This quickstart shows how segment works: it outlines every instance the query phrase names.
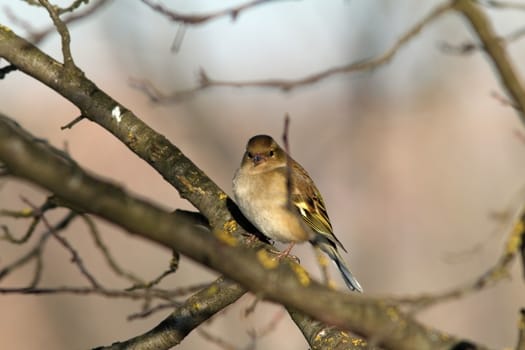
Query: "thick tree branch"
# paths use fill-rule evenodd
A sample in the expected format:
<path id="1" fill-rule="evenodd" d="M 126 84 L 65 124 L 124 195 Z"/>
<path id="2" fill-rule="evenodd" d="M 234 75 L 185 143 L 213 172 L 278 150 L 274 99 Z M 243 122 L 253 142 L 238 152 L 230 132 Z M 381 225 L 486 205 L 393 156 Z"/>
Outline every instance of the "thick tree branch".
<path id="1" fill-rule="evenodd" d="M 195 226 L 187 227 L 188 223 L 177 219 L 177 215 L 170 214 L 148 202 L 131 196 L 118 186 L 98 179 L 88 174 L 75 164 L 65 159 L 47 144 L 34 142 L 34 138 L 7 117 L 1 117 L 0 125 L 0 161 L 4 163 L 12 175 L 27 180 L 51 191 L 74 205 L 108 220 L 133 233 L 176 250 L 198 262 L 219 271 L 265 299 L 277 302 L 301 311 L 316 319 L 363 336 L 377 339 L 377 344 L 388 349 L 448 349 L 461 341 L 452 336 L 424 326 L 384 301 L 334 291 L 310 279 L 302 267 L 290 261 L 277 262 L 263 248 L 256 251 L 240 247 L 221 226 L 214 228 L 214 235 L 210 235 L 207 229 L 197 230 Z"/>
<path id="2" fill-rule="evenodd" d="M 97 350 L 167 350 L 178 344 L 194 329 L 216 313 L 240 298 L 247 291 L 235 283 L 223 278 L 219 278 L 209 286 L 203 289 L 185 301 L 183 305 L 177 307 L 175 311 L 154 328 L 144 334 L 122 342 L 115 343 L 110 346 L 97 348 Z"/>
<path id="3" fill-rule="evenodd" d="M 102 91 L 82 74 L 71 74 L 62 65 L 45 54 L 31 44 L 4 27 L 0 27 L 0 56 L 20 67 L 22 71 L 40 81 L 59 93 L 76 105 L 81 111 L 82 115 L 99 124 L 119 139 L 140 157 L 149 163 L 154 168 L 171 184 L 178 190 L 182 197 L 190 201 L 209 221 L 212 226 L 222 228 L 224 232 L 240 237 L 239 233 L 245 232 L 233 218 L 231 213 L 227 195 L 176 147 L 163 136 L 154 131 L 132 113 Z"/>
<path id="4" fill-rule="evenodd" d="M 84 76 L 82 72 L 72 72 L 25 40 L 19 37 L 7 28 L 0 26 L 0 56 L 15 65 L 20 70 L 48 86 L 76 105 L 84 116 L 102 126 L 120 140 L 140 157 L 146 161 L 180 192 L 181 196 L 191 202 L 210 222 L 211 226 L 222 226 L 232 232 L 236 232 L 239 228 L 233 219 L 227 206 L 227 195 L 175 146 L 164 137 L 153 130 L 135 115 L 104 92 Z"/>
<path id="5" fill-rule="evenodd" d="M 266 261 L 261 255 L 254 256 L 235 247 L 227 246 L 235 241 L 225 238 L 238 229 L 226 206 L 226 196 L 173 145 L 150 129 L 131 113 L 101 91 L 81 74 L 68 74 L 62 66 L 4 28 L 0 26 L 0 56 L 5 58 L 25 72 L 43 82 L 76 104 L 87 117 L 103 126 L 124 142 L 131 149 L 153 166 L 188 199 L 209 218 L 215 230 L 223 240 L 220 244 L 208 235 L 195 235 L 194 239 L 204 244 L 200 253 L 192 250 L 195 246 L 190 242 L 182 241 L 182 252 L 195 259 L 226 273 L 236 275 L 235 279 L 257 291 L 255 281 L 259 278 L 267 279 L 261 290 L 266 298 L 302 309 L 315 318 L 343 327 L 347 327 L 364 336 L 375 336 L 378 329 L 384 331 L 379 342 L 389 348 L 419 349 L 446 348 L 458 343 L 457 339 L 449 338 L 444 340 L 432 330 L 428 330 L 394 308 L 387 305 L 377 304 L 373 300 L 351 297 L 328 291 L 313 282 L 303 289 L 294 277 L 295 268 L 279 266 L 277 271 L 269 271 L 255 263 L 251 269 L 262 274 L 247 274 L 245 265 L 238 276 L 228 263 L 242 263 L 252 260 L 260 263 Z M 99 203 L 102 207 L 107 204 L 114 212 L 100 211 L 96 207 L 89 210 L 118 224 L 118 217 L 129 215 L 129 209 L 143 218 L 163 218 L 155 223 L 162 228 L 151 237 L 147 229 L 149 225 L 142 226 L 136 221 L 127 223 L 129 230 L 146 236 L 165 245 L 179 247 L 181 237 L 165 237 L 172 224 L 162 213 L 140 201 L 138 207 L 123 192 L 108 185 L 114 190 L 111 194 L 121 199 L 130 200 L 120 204 L 125 208 L 114 208 L 115 203 L 103 196 L 109 202 Z M 315 293 L 320 293 L 320 302 L 330 306 L 322 312 L 313 305 L 295 305 L 301 302 L 293 299 L 297 296 L 306 297 L 309 301 Z M 277 276 L 285 281 L 277 292 L 271 282 Z M 332 306 L 335 299 L 342 310 L 342 305 L 349 307 L 345 315 Z M 207 244 L 215 247 L 220 246 L 217 257 Z M 29 173 L 17 174 L 37 182 Z M 234 261 L 221 262 L 219 258 L 226 258 Z M 404 322 L 409 325 L 409 329 L 399 326 Z M 51 190 L 49 184 L 40 184 Z M 412 333 L 407 338 L 406 331 Z M 63 165 L 73 167 L 72 163 Z M 393 314 L 397 317 L 394 323 Z M 338 294 L 342 299 L 335 298 Z M 356 318 L 356 313 L 362 317 Z"/>
<path id="6" fill-rule="evenodd" d="M 376 348 L 369 348 L 368 343 L 361 338 L 355 337 L 347 331 L 343 331 L 336 328 L 328 326 L 323 323 L 310 318 L 303 313 L 298 312 L 291 308 L 286 308 L 295 323 L 302 332 L 312 350 L 321 350 L 325 349 L 338 350 L 380 350 Z"/>

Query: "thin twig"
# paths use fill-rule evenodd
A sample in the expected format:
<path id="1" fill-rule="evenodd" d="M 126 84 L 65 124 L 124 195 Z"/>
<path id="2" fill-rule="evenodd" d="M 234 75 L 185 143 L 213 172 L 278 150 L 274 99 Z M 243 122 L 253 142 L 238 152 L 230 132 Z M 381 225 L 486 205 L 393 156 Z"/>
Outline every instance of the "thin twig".
<path id="1" fill-rule="evenodd" d="M 13 210 L 1 209 L 0 212 L 0 216 L 4 216 L 18 219 L 23 218 L 31 218 L 33 219 L 31 223 L 26 231 L 22 237 L 17 238 L 10 232 L 9 228 L 5 225 L 0 226 L 4 233 L 4 235 L 0 236 L 0 240 L 4 239 L 11 243 L 16 244 L 23 244 L 27 242 L 32 235 L 39 222 L 41 221 L 41 214 L 49 210 L 57 207 L 53 200 L 54 197 L 48 197 L 44 203 L 36 210 L 32 209 Z"/>
<path id="2" fill-rule="evenodd" d="M 439 47 L 443 52 L 451 54 L 464 55 L 468 55 L 473 53 L 484 49 L 484 45 L 468 41 L 458 45 L 454 45 L 446 42 L 440 43 Z M 501 37 L 497 37 L 496 40 L 500 41 L 504 45 L 512 43 L 520 39 L 525 36 L 525 28 L 520 28 L 508 34 Z"/>
<path id="3" fill-rule="evenodd" d="M 275 2 L 277 0 L 255 0 L 230 8 L 206 14 L 194 15 L 185 15 L 168 9 L 159 3 L 154 3 L 149 0 L 140 0 L 145 4 L 155 11 L 163 15 L 173 22 L 180 22 L 187 25 L 194 25 L 201 24 L 208 21 L 222 17 L 229 17 L 235 21 L 242 12 L 260 5 L 271 2 Z"/>
<path id="4" fill-rule="evenodd" d="M 63 59 L 63 62 L 66 69 L 76 69 L 73 58 L 71 53 L 70 44 L 70 35 L 69 30 L 64 22 L 60 19 L 59 15 L 60 15 L 57 7 L 51 4 L 46 0 L 38 0 L 43 7 L 45 7 L 55 26 L 61 38 L 61 43 Z"/>
<path id="5" fill-rule="evenodd" d="M 518 323 L 518 332 L 519 330 L 518 340 L 516 348 L 516 350 L 525 350 L 525 308 L 520 309 L 520 317 Z"/>
<path id="6" fill-rule="evenodd" d="M 13 13 L 7 6 L 4 11 L 7 17 L 13 22 L 24 29 L 29 35 L 29 39 L 32 43 L 36 44 L 42 41 L 52 33 L 56 32 L 56 27 L 52 25 L 45 29 L 39 31 L 35 29 L 30 21 L 27 21 Z M 66 24 L 70 25 L 82 19 L 87 18 L 105 5 L 111 1 L 109 0 L 90 1 L 93 4 L 83 11 L 76 10 L 71 14 L 65 17 L 62 21 Z M 72 6 L 66 8 L 57 8 L 57 11 L 61 14 L 72 11 Z"/>
<path id="7" fill-rule="evenodd" d="M 198 334 L 200 335 L 206 340 L 224 350 L 238 350 L 241 348 L 232 344 L 226 340 L 205 330 L 202 327 L 197 329 Z"/>
<path id="8" fill-rule="evenodd" d="M 181 305 L 181 303 L 179 302 L 170 302 L 168 303 L 163 303 L 156 305 L 152 307 L 149 307 L 141 311 L 136 313 L 130 314 L 127 318 L 128 321 L 145 318 L 150 316 L 156 312 L 161 311 L 167 309 L 173 309 Z"/>
<path id="9" fill-rule="evenodd" d="M 39 240 L 31 250 L 21 257 L 9 265 L 5 266 L 4 268 L 0 269 L 0 280 L 15 270 L 23 266 L 29 262 L 33 259 L 37 259 L 38 260 L 42 253 L 44 245 L 47 240 L 51 235 L 52 230 L 48 230 L 43 233 Z M 76 216 L 75 212 L 69 212 L 65 217 L 56 224 L 53 228 L 56 232 L 65 229 Z M 36 275 L 42 272 L 38 270 L 41 268 L 37 266 L 35 271 L 35 276 L 31 284 L 36 280 L 40 279 Z M 37 260 L 37 265 L 40 263 Z"/>
<path id="10" fill-rule="evenodd" d="M 492 91 L 491 93 L 491 97 L 492 97 L 497 101 L 501 103 L 501 104 L 505 106 L 509 106 L 514 109 L 517 110 L 519 110 L 519 106 L 517 105 L 515 101 L 513 101 L 503 96 L 497 92 L 496 91 Z"/>
<path id="11" fill-rule="evenodd" d="M 183 40 L 185 36 L 186 30 L 186 25 L 182 23 L 178 26 L 175 37 L 172 44 L 171 48 L 171 52 L 175 53 L 179 52 L 182 45 Z"/>
<path id="12" fill-rule="evenodd" d="M 274 315 L 270 321 L 260 329 L 258 331 L 254 329 L 250 332 L 249 333 L 251 337 L 256 338 L 261 338 L 266 336 L 273 332 L 277 328 L 278 324 L 282 321 L 286 313 L 284 309 L 279 309 Z"/>
<path id="13" fill-rule="evenodd" d="M 453 1 L 448 1 L 437 6 L 424 17 L 402 35 L 391 47 L 378 56 L 369 59 L 361 60 L 340 66 L 334 67 L 297 79 L 274 79 L 256 80 L 236 81 L 211 79 L 203 69 L 200 69 L 198 83 L 194 88 L 178 91 L 171 94 L 164 94 L 154 87 L 149 81 L 145 80 L 133 79 L 130 85 L 142 91 L 154 102 L 161 103 L 172 103 L 187 99 L 192 97 L 202 91 L 214 87 L 253 88 L 267 88 L 278 89 L 287 92 L 297 88 L 314 84 L 338 74 L 347 74 L 367 70 L 372 70 L 390 62 L 399 50 L 415 37 L 430 23 L 449 11 L 453 8 Z"/>
<path id="14" fill-rule="evenodd" d="M 9 73 L 17 70 L 18 68 L 14 65 L 10 64 L 1 68 L 0 69 L 0 80 L 4 79 Z"/>
<path id="15" fill-rule="evenodd" d="M 525 89 L 520 80 L 518 72 L 514 66 L 509 55 L 494 29 L 491 21 L 487 14 L 474 2 L 470 0 L 457 0 L 453 3 L 455 9 L 466 19 L 476 34 L 483 45 L 484 51 L 496 70 L 498 77 L 503 88 L 505 89 L 509 96 L 519 108 L 518 110 L 521 120 L 525 125 Z"/>
<path id="16" fill-rule="evenodd" d="M 505 1 L 485 0 L 477 0 L 477 2 L 481 5 L 488 6 L 497 9 L 508 9 L 521 10 L 525 10 L 525 4 L 516 2 Z"/>
<path id="17" fill-rule="evenodd" d="M 109 297 L 124 298 L 135 300 L 144 299 L 144 298 L 153 296 L 160 299 L 171 300 L 170 292 L 166 291 L 143 290 L 141 291 L 128 291 L 116 289 L 85 287 L 61 286 L 57 286 L 55 287 L 42 287 L 36 288 L 22 287 L 0 288 L 0 294 L 27 294 L 36 295 L 59 294 L 88 295 L 100 295 Z"/>
<path id="18" fill-rule="evenodd" d="M 292 185 L 293 187 L 292 180 L 292 165 L 290 157 L 289 136 L 289 130 L 290 118 L 287 113 L 284 118 L 284 122 L 283 133 L 282 138 L 286 153 L 286 173 L 287 195 L 288 199 L 287 201 L 287 205 L 290 210 L 293 206 L 292 201 Z"/>
<path id="19" fill-rule="evenodd" d="M 77 117 L 63 126 L 60 127 L 61 130 L 70 129 L 79 122 L 84 119 L 85 119 L 85 116 L 81 115 Z"/>
<path id="20" fill-rule="evenodd" d="M 512 221 L 512 227 L 501 255 L 495 264 L 473 281 L 446 292 L 416 297 L 393 299 L 393 303 L 399 303 L 409 305 L 414 313 L 428 307 L 447 300 L 459 298 L 481 290 L 490 285 L 493 285 L 502 279 L 508 277 L 510 266 L 519 251 L 522 240 L 525 230 L 525 206 L 522 205 L 517 212 L 518 214 Z"/>
<path id="21" fill-rule="evenodd" d="M 42 221 L 46 227 L 51 233 L 56 240 L 70 253 L 72 258 L 72 262 L 77 266 L 82 275 L 84 275 L 86 278 L 94 288 L 99 288 L 101 287 L 92 274 L 88 271 L 83 262 L 80 256 L 74 247 L 63 237 L 59 234 L 49 222 L 45 216 L 44 212 L 38 212 L 38 208 L 28 200 L 24 198 L 21 199 L 31 207 L 36 213 L 36 215 L 40 216 Z"/>
<path id="22" fill-rule="evenodd" d="M 105 259 L 108 265 L 115 274 L 128 280 L 134 283 L 145 283 L 142 279 L 130 272 L 123 269 L 116 261 L 111 254 L 107 246 L 103 241 L 97 228 L 93 220 L 87 215 L 80 216 L 88 227 L 88 231 L 92 237 L 96 246 L 101 252 Z"/>
<path id="23" fill-rule="evenodd" d="M 70 6 L 63 8 L 58 7 L 57 10 L 58 13 L 61 14 L 68 12 L 73 12 L 79 8 L 83 3 L 86 4 L 88 4 L 90 0 L 75 0 Z"/>

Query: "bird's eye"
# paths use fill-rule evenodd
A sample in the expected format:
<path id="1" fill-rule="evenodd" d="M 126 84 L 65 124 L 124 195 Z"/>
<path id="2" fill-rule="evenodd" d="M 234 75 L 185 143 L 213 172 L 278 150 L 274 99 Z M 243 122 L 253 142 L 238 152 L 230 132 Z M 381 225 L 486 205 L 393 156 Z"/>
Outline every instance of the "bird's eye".
<path id="1" fill-rule="evenodd" d="M 269 156 L 272 157 L 276 154 L 275 153 L 274 150 L 270 150 L 269 152 Z"/>
<path id="2" fill-rule="evenodd" d="M 247 152 L 247 157 L 251 159 L 252 157 L 253 159 L 253 154 L 251 152 Z"/>

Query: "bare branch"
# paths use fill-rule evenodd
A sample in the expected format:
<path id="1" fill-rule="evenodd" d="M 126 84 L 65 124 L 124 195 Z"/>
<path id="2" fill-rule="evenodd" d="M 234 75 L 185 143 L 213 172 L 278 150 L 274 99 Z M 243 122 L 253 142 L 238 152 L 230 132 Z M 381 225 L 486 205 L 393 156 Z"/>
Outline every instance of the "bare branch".
<path id="1" fill-rule="evenodd" d="M 75 0 L 70 6 L 63 8 L 57 8 L 57 12 L 60 14 L 62 14 L 68 12 L 73 12 L 79 8 L 83 3 L 88 4 L 90 0 Z"/>
<path id="2" fill-rule="evenodd" d="M 71 69 L 76 68 L 73 59 L 70 48 L 70 37 L 69 30 L 64 22 L 59 17 L 60 14 L 57 7 L 52 5 L 46 0 L 38 0 L 42 6 L 46 8 L 57 30 L 60 35 L 62 43 L 62 48 L 63 62 L 66 69 Z"/>
<path id="3" fill-rule="evenodd" d="M 53 25 L 43 30 L 38 31 L 32 26 L 31 22 L 26 21 L 15 14 L 6 7 L 5 12 L 9 19 L 24 29 L 29 35 L 29 39 L 32 43 L 37 44 L 56 31 L 56 27 Z M 85 10 L 81 11 L 76 9 L 72 14 L 68 15 L 62 20 L 64 24 L 72 24 L 88 17 L 110 2 L 110 0 L 100 0 L 96 1 L 91 1 L 92 5 Z M 72 12 L 74 4 L 67 8 L 57 8 L 58 13 L 62 14 L 66 12 Z M 80 0 L 79 3 L 83 1 L 84 0 Z"/>
<path id="4" fill-rule="evenodd" d="M 178 252 L 173 251 L 173 256 L 170 262 L 169 266 L 170 267 L 161 273 L 161 274 L 151 281 L 147 282 L 138 283 L 127 289 L 129 290 L 142 289 L 146 288 L 150 288 L 158 284 L 167 276 L 176 272 L 177 268 L 178 270 L 179 258 L 180 258 Z M 199 289 L 203 288 L 199 285 Z"/>
<path id="5" fill-rule="evenodd" d="M 40 81 L 59 93 L 78 107 L 86 118 L 100 125 L 120 140 L 136 154 L 147 162 L 155 169 L 171 184 L 179 191 L 182 197 L 188 200 L 200 211 L 213 226 L 222 227 L 228 232 L 244 239 L 240 233 L 245 231 L 234 221 L 228 208 L 227 195 L 176 147 L 163 136 L 157 133 L 130 111 L 113 99 L 84 76 L 80 74 L 69 75 L 65 80 L 64 73 L 64 67 L 30 43 L 3 27 L 0 27 L 0 56 L 13 63 L 22 71 Z M 92 102 L 96 97 L 96 103 Z"/>
<path id="6" fill-rule="evenodd" d="M 152 101 L 162 103 L 173 103 L 190 98 L 204 90 L 214 87 L 253 88 L 266 88 L 279 89 L 286 92 L 302 87 L 314 84 L 333 76 L 341 74 L 348 74 L 360 71 L 375 69 L 390 62 L 399 50 L 405 46 L 408 42 L 416 36 L 428 25 L 435 20 L 439 18 L 453 8 L 453 2 L 449 1 L 439 5 L 407 31 L 387 50 L 379 56 L 327 69 L 298 79 L 275 79 L 235 81 L 212 79 L 208 75 L 202 68 L 199 73 L 199 81 L 196 87 L 186 90 L 178 91 L 171 94 L 165 94 L 156 89 L 151 83 L 146 80 L 133 79 L 132 86 L 146 93 Z"/>
<path id="7" fill-rule="evenodd" d="M 116 261 L 111 254 L 105 243 L 103 242 L 97 227 L 96 226 L 94 221 L 87 215 L 82 215 L 81 217 L 86 224 L 97 248 L 100 250 L 106 261 L 108 265 L 115 274 L 128 280 L 134 283 L 144 283 L 144 281 L 133 273 L 124 270 Z"/>
<path id="8" fill-rule="evenodd" d="M 519 108 L 518 112 L 523 124 L 525 121 L 525 90 L 522 85 L 518 73 L 514 67 L 509 56 L 494 30 L 486 14 L 471 0 L 455 0 L 454 5 L 455 9 L 462 14 L 471 26 L 483 45 L 484 50 L 497 72 L 497 75 L 503 87 L 515 103 Z"/>
<path id="9" fill-rule="evenodd" d="M 78 268 L 82 275 L 86 277 L 86 278 L 95 289 L 100 288 L 100 284 L 96 280 L 92 274 L 88 271 L 83 262 L 80 256 L 76 250 L 65 238 L 61 236 L 55 231 L 53 227 L 49 222 L 43 212 L 39 212 L 37 207 L 28 200 L 23 197 L 23 201 L 30 206 L 35 213 L 36 216 L 39 216 L 46 227 L 51 233 L 54 238 L 71 254 L 71 260 Z"/>
<path id="10" fill-rule="evenodd" d="M 36 258 L 37 262 L 35 273 L 33 280 L 30 285 L 34 287 L 37 283 L 40 277 L 42 265 L 41 267 L 41 261 L 40 261 L 43 248 L 47 240 L 51 235 L 52 230 L 47 230 L 40 238 L 34 247 L 27 253 L 12 263 L 6 266 L 0 270 L 0 281 L 6 276 L 15 270 L 25 265 Z M 64 229 L 69 226 L 70 222 L 76 217 L 76 213 L 70 212 L 54 226 L 51 228 L 56 232 Z"/>
<path id="11" fill-rule="evenodd" d="M 19 294 L 44 295 L 51 294 L 56 295 L 61 294 L 84 295 L 99 295 L 107 297 L 120 298 L 135 300 L 150 298 L 157 298 L 165 300 L 170 300 L 179 294 L 177 291 L 172 292 L 168 291 L 152 290 L 129 291 L 116 289 L 103 288 L 84 287 L 57 286 L 55 287 L 20 287 L 0 288 L 0 294 Z"/>
<path id="12" fill-rule="evenodd" d="M 57 207 L 57 205 L 53 196 L 49 196 L 46 200 L 41 206 L 37 208 L 31 205 L 31 209 L 24 209 L 16 211 L 14 210 L 0 209 L 0 216 L 12 217 L 17 219 L 24 218 L 31 218 L 33 219 L 30 225 L 27 230 L 21 238 L 17 238 L 13 236 L 7 226 L 3 225 L 1 227 L 4 232 L 4 236 L 0 236 L 0 240 L 4 239 L 11 243 L 16 244 L 23 244 L 27 242 L 32 235 L 36 227 L 41 220 L 44 213 L 48 211 Z M 22 197 L 23 202 L 28 203 L 26 199 Z"/>
<path id="13" fill-rule="evenodd" d="M 380 350 L 375 347 L 370 348 L 368 343 L 363 339 L 351 334 L 347 331 L 343 331 L 334 327 L 330 327 L 323 323 L 315 320 L 292 308 L 287 308 L 288 311 L 295 323 L 300 329 L 312 350 L 320 350 L 324 349 L 339 350 Z"/>
<path id="14" fill-rule="evenodd" d="M 170 213 L 142 200 L 129 195 L 120 187 L 97 179 L 61 157 L 46 144 L 32 142 L 34 138 L 6 117 L 1 117 L 0 125 L 0 159 L 13 175 L 27 180 L 39 185 L 89 212 L 104 218 L 131 232 L 168 247 L 175 248 L 183 254 L 222 273 L 269 300 L 297 309 L 318 320 L 344 329 L 348 329 L 363 337 L 372 337 L 384 328 L 390 330 L 380 338 L 379 345 L 393 349 L 419 349 L 450 348 L 461 340 L 425 326 L 381 300 L 334 291 L 310 279 L 307 286 L 304 282 L 305 270 L 291 260 L 282 261 L 276 266 L 266 250 L 248 250 L 240 245 L 222 228 L 214 228 L 213 236 L 199 224 L 192 223 L 183 213 Z M 41 170 L 37 175 L 33 170 L 35 165 Z M 478 349 L 487 349 L 479 344 Z"/>
<path id="15" fill-rule="evenodd" d="M 144 334 L 122 342 L 118 342 L 106 347 L 97 348 L 97 350 L 129 350 L 133 349 L 152 350 L 165 350 L 170 349 L 181 342 L 189 332 L 201 324 L 216 313 L 237 300 L 247 291 L 237 284 L 223 278 L 219 278 L 207 287 L 198 292 L 187 300 L 175 310 L 172 314 L 151 330 Z M 195 305 L 200 305 L 196 309 Z"/>
<path id="16" fill-rule="evenodd" d="M 193 25 L 202 24 L 205 22 L 222 17 L 229 17 L 233 20 L 236 20 L 241 13 L 257 6 L 272 2 L 281 1 L 284 0 L 253 0 L 244 4 L 230 8 L 211 13 L 198 15 L 185 15 L 168 9 L 159 3 L 155 3 L 150 0 L 140 0 L 145 4 L 155 11 L 163 15 L 173 22 L 180 22 L 187 25 Z"/>
<path id="17" fill-rule="evenodd" d="M 443 346 L 451 346 L 460 342 L 453 338 L 444 339 L 447 335 L 438 334 L 433 330 L 425 329 L 419 324 L 394 308 L 386 308 L 367 298 L 358 298 L 328 291 L 315 283 L 304 289 L 294 284 L 293 274 L 288 273 L 286 267 L 278 267 L 278 271 L 261 270 L 258 264 L 244 266 L 245 261 L 259 261 L 258 257 L 228 245 L 234 242 L 228 239 L 218 243 L 202 233 L 193 236 L 194 242 L 185 241 L 181 235 L 164 236 L 174 230 L 173 222 L 165 216 L 165 213 L 140 201 L 126 200 L 116 203 L 102 193 L 101 202 L 112 210 L 95 209 L 95 212 L 119 223 L 129 229 L 169 246 L 183 247 L 182 253 L 192 256 L 195 260 L 205 262 L 232 276 L 251 288 L 258 288 L 258 278 L 266 278 L 266 282 L 274 280 L 278 274 L 285 281 L 278 291 L 271 289 L 272 283 L 266 283 L 261 292 L 264 297 L 281 302 L 302 307 L 311 315 L 338 325 L 356 329 L 357 334 L 372 335 L 375 330 L 391 323 L 391 317 L 394 313 L 398 321 L 409 326 L 409 329 L 394 328 L 382 342 L 393 348 L 406 348 L 406 342 L 415 341 L 412 348 L 425 349 L 435 341 L 444 342 Z M 7 33 L 0 28 L 0 57 L 7 57 L 17 63 L 23 71 L 42 81 L 65 96 L 82 109 L 88 117 L 111 131 L 133 150 L 146 159 L 162 173 L 173 175 L 172 180 L 183 195 L 191 198 L 206 215 L 217 232 L 222 233 L 224 229 L 229 233 L 236 231 L 224 222 L 224 216 L 220 217 L 210 209 L 209 201 L 213 201 L 217 210 L 217 203 L 223 203 L 227 200 L 223 192 L 208 193 L 209 187 L 204 186 L 188 173 L 181 169 L 165 168 L 158 163 L 164 159 L 171 157 L 180 159 L 181 152 L 158 136 L 140 131 L 127 138 L 123 135 L 130 132 L 129 124 L 140 125 L 133 114 L 123 108 L 88 81 L 79 78 L 65 87 L 53 81 L 60 71 L 60 67 L 47 57 L 33 49 L 30 45 L 18 46 L 23 43 L 13 33 Z M 15 175 L 30 178 L 30 180 L 52 188 L 68 198 L 71 184 L 62 182 L 58 188 L 54 187 L 52 182 L 43 184 L 43 179 L 32 178 L 30 172 L 24 172 L 15 166 L 18 161 L 5 152 L 9 160 L 9 170 L 16 169 Z M 141 153 L 136 144 L 143 139 L 150 139 L 154 138 L 152 155 Z M 89 205 L 89 188 L 85 188 L 88 192 L 72 201 L 78 205 Z M 31 56 L 31 60 L 43 63 L 44 70 L 37 69 L 24 60 L 24 54 Z M 56 159 L 55 165 L 61 164 L 71 170 L 66 174 L 75 175 L 79 171 L 73 164 L 61 162 Z M 122 199 L 123 191 L 108 184 L 105 188 L 110 190 L 117 200 Z M 343 314 L 331 305 L 334 300 L 342 301 L 336 305 L 350 308 Z M 299 305 L 295 297 L 317 301 L 312 305 Z M 152 222 L 152 218 L 160 232 L 151 232 L 147 224 Z M 362 317 L 352 318 L 356 315 L 375 316 L 364 323 Z M 97 104 L 86 104 L 94 95 L 97 99 Z M 189 168 L 201 176 L 200 171 L 190 164 Z M 89 182 L 93 179 L 87 175 L 82 179 Z M 327 307 L 321 311 L 317 302 Z M 235 272 L 229 263 L 241 270 Z M 49 145 L 42 144 L 37 146 L 44 149 Z M 221 248 L 221 252 L 216 252 L 217 245 Z M 8 147 L 9 142 L 2 138 L 7 144 L 3 147 Z M 197 246 L 203 250 L 192 250 Z"/>
<path id="18" fill-rule="evenodd" d="M 146 318 L 157 312 L 162 311 L 168 309 L 172 310 L 180 306 L 182 304 L 179 302 L 171 302 L 167 303 L 163 303 L 153 306 L 149 306 L 149 305 L 139 312 L 134 313 L 130 314 L 127 318 L 128 321 L 132 321 L 138 319 Z"/>
<path id="19" fill-rule="evenodd" d="M 478 3 L 482 5 L 492 7 L 496 9 L 510 9 L 521 10 L 525 10 L 525 4 L 516 2 L 505 1 L 487 0 L 477 0 Z"/>
<path id="20" fill-rule="evenodd" d="M 17 70 L 17 67 L 13 65 L 8 65 L 1 68 L 0 69 L 0 80 L 4 79 L 9 73 Z"/>
<path id="21" fill-rule="evenodd" d="M 289 130 L 290 118 L 287 113 L 284 118 L 284 122 L 283 133 L 282 138 L 286 153 L 287 157 L 286 162 L 286 175 L 287 201 L 287 205 L 290 210 L 293 206 L 292 201 L 292 166 L 291 162 L 290 157 L 289 137 Z"/>
<path id="22" fill-rule="evenodd" d="M 517 347 L 516 345 L 516 350 L 525 350 L 525 308 L 524 308 L 520 310 L 520 318 L 518 322 L 519 327 L 518 328 L 519 333 L 518 338 Z"/>
<path id="23" fill-rule="evenodd" d="M 448 53 L 462 55 L 468 55 L 480 50 L 482 50 L 485 48 L 480 44 L 472 42 L 465 42 L 461 44 L 455 45 L 444 42 L 440 44 L 440 48 L 441 48 L 443 52 Z M 496 38 L 503 44 L 501 45 L 506 45 L 514 42 L 522 38 L 525 34 L 525 28 L 520 28 L 504 36 Z"/>
<path id="24" fill-rule="evenodd" d="M 393 299 L 394 302 L 409 304 L 413 312 L 419 311 L 437 303 L 452 299 L 463 297 L 467 295 L 481 290 L 500 281 L 501 279 L 506 278 L 510 275 L 510 271 L 511 264 L 519 253 L 522 239 L 525 233 L 525 209 L 522 205 L 517 212 L 517 217 L 513 218 L 508 238 L 501 255 L 495 264 L 473 281 L 443 293 L 417 297 Z"/>
<path id="25" fill-rule="evenodd" d="M 238 347 L 232 344 L 228 341 L 219 336 L 213 334 L 205 330 L 202 327 L 197 330 L 200 335 L 206 340 L 213 344 L 217 347 L 224 350 L 240 350 L 240 347 Z"/>
<path id="26" fill-rule="evenodd" d="M 79 122 L 85 118 L 84 116 L 80 115 L 68 123 L 63 126 L 60 127 L 61 130 L 70 129 Z"/>

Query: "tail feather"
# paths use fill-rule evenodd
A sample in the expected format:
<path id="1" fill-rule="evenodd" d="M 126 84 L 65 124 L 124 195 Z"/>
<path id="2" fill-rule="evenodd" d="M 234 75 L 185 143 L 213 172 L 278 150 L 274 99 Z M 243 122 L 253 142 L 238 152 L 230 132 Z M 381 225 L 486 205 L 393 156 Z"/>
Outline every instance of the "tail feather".
<path id="1" fill-rule="evenodd" d="M 343 258 L 340 254 L 335 246 L 327 242 L 315 242 L 316 247 L 317 246 L 332 259 L 340 271 L 345 282 L 349 289 L 362 293 L 363 289 L 360 284 L 351 272 L 348 266 Z"/>

